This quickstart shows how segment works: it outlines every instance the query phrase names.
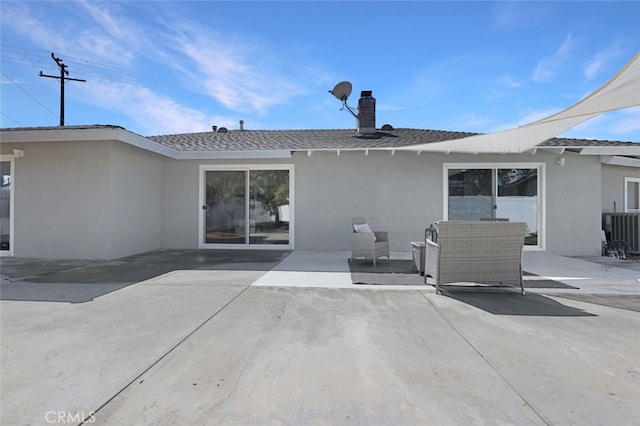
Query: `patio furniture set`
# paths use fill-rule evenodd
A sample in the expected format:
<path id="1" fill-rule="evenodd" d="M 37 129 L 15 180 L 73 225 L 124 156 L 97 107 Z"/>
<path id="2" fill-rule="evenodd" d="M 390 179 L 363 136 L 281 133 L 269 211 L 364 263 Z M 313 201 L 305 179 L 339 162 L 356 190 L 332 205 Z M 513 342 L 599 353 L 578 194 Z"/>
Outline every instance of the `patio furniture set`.
<path id="1" fill-rule="evenodd" d="M 428 276 L 433 279 L 437 294 L 441 292 L 441 285 L 459 283 L 472 283 L 486 285 L 515 285 L 520 287 L 521 293 L 525 294 L 522 277 L 522 256 L 526 226 L 524 222 L 501 221 L 439 221 L 436 233 L 435 228 L 426 230 L 424 242 L 411 242 L 413 257 L 418 273 L 424 275 L 426 284 Z M 375 267 L 378 258 L 385 257 L 390 261 L 388 232 L 371 230 L 364 217 L 353 217 L 351 221 L 352 249 L 351 261 L 358 258 L 372 259 Z"/>

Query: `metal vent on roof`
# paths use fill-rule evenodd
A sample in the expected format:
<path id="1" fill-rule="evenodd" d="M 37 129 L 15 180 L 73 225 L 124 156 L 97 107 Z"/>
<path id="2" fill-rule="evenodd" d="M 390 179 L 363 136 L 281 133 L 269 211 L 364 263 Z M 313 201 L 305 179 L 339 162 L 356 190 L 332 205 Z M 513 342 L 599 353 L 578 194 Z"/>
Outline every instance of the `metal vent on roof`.
<path id="1" fill-rule="evenodd" d="M 219 127 L 216 132 L 219 133 L 225 133 L 229 130 L 225 127 Z"/>
<path id="2" fill-rule="evenodd" d="M 384 124 L 381 128 L 381 130 L 386 130 L 384 131 L 393 130 L 393 126 L 389 124 Z"/>

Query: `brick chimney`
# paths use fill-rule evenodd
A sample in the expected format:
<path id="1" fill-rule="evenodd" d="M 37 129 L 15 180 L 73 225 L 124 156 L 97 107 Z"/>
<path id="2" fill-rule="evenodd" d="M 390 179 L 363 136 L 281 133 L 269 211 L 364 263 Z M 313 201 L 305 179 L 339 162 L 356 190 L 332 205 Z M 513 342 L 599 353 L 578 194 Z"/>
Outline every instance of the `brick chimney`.
<path id="1" fill-rule="evenodd" d="M 358 134 L 375 134 L 376 130 L 375 117 L 376 119 L 375 106 L 376 100 L 372 96 L 372 91 L 361 91 L 361 97 L 358 102 Z"/>

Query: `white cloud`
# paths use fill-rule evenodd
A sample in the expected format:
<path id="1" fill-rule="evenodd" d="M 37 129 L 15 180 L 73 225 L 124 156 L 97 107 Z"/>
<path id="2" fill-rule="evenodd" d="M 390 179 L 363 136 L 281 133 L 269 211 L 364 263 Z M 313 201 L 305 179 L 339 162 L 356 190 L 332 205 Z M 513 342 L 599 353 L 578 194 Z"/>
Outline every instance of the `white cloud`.
<path id="1" fill-rule="evenodd" d="M 41 46 L 58 46 L 63 44 L 65 40 L 64 35 L 59 32 L 56 32 L 44 25 L 42 20 L 38 18 L 31 8 L 27 3 L 5 2 L 2 7 L 2 25 L 6 26 L 22 37 L 32 40 L 37 44 Z"/>
<path id="2" fill-rule="evenodd" d="M 590 81 L 595 78 L 602 70 L 606 69 L 610 62 L 620 56 L 621 50 L 617 43 L 608 48 L 598 52 L 592 57 L 589 60 L 584 67 L 584 75 L 587 81 Z"/>
<path id="3" fill-rule="evenodd" d="M 501 85 L 507 88 L 518 88 L 522 86 L 521 82 L 513 78 L 511 75 L 507 74 L 500 79 L 499 82 Z"/>
<path id="4" fill-rule="evenodd" d="M 599 115 L 568 130 L 564 134 L 565 137 L 595 139 L 614 139 L 618 140 L 640 142 L 640 107 L 633 107 L 620 110 L 607 112 Z"/>
<path id="5" fill-rule="evenodd" d="M 481 128 L 487 124 L 487 119 L 479 116 L 473 113 L 462 119 L 462 126 L 465 126 L 474 129 Z"/>
<path id="6" fill-rule="evenodd" d="M 291 71 L 296 66 L 291 63 L 287 64 L 278 62 L 280 58 L 275 50 L 263 45 L 259 41 L 225 37 L 210 30 L 191 23 L 182 23 L 180 27 L 180 34 L 171 40 L 178 57 L 175 65 L 187 73 L 189 80 L 199 83 L 194 87 L 204 90 L 205 94 L 212 97 L 230 110 L 263 114 L 271 107 L 288 103 L 291 98 L 306 91 L 303 84 L 298 82 L 303 76 Z"/>
<path id="7" fill-rule="evenodd" d="M 276 50 L 258 40 L 242 38 L 228 34 L 220 34 L 203 25 L 190 21 L 183 21 L 181 15 L 170 15 L 169 9 L 153 8 L 153 14 L 157 21 L 151 26 L 146 28 L 131 20 L 124 12 L 129 9 L 118 3 L 83 1 L 79 3 L 60 3 L 55 10 L 57 14 L 43 14 L 35 7 L 27 3 L 3 6 L 3 24 L 43 49 L 51 49 L 66 62 L 77 77 L 86 78 L 91 84 L 85 86 L 100 88 L 87 93 L 83 101 L 129 115 L 144 128 L 154 132 L 200 131 L 209 129 L 211 124 L 228 125 L 223 117 L 210 117 L 161 93 L 167 87 L 210 97 L 226 108 L 235 111 L 265 115 L 270 108 L 289 103 L 292 98 L 306 92 L 309 80 L 318 85 L 325 82 L 316 78 L 322 71 L 309 66 L 298 66 L 288 58 L 281 58 Z M 165 74 L 157 78 L 148 75 L 150 69 L 164 70 Z M 164 84 L 162 89 L 152 89 L 152 84 Z M 69 38 L 76 41 L 72 44 L 68 43 Z"/>
<path id="8" fill-rule="evenodd" d="M 544 22 L 551 12 L 553 8 L 551 3 L 543 2 L 537 2 L 533 3 L 529 2 L 507 1 L 499 1 L 494 3 L 491 25 L 497 28 L 508 29 L 519 29 L 535 27 Z"/>
<path id="9" fill-rule="evenodd" d="M 203 112 L 183 105 L 162 94 L 156 93 L 147 88 L 121 83 L 114 83 L 107 81 L 94 81 L 83 90 L 85 101 L 102 108 L 116 109 L 133 119 L 145 134 L 184 133 L 208 131 L 213 123 L 221 124 L 222 118 L 208 116 Z"/>
<path id="10" fill-rule="evenodd" d="M 534 122 L 550 116 L 559 112 L 561 109 L 547 109 L 545 110 L 539 110 L 533 111 L 520 118 L 520 119 L 514 122 L 508 123 L 504 123 L 496 126 L 490 131 L 500 131 L 515 128 L 532 123 Z"/>
<path id="11" fill-rule="evenodd" d="M 570 33 L 564 40 L 558 49 L 550 56 L 544 58 L 539 61 L 538 62 L 532 76 L 532 79 L 537 82 L 547 82 L 553 80 L 558 73 L 566 63 L 573 48 L 575 43 L 574 38 Z"/>
<path id="12" fill-rule="evenodd" d="M 616 114 L 617 118 L 611 125 L 609 129 L 612 134 L 623 134 L 628 135 L 631 137 L 635 136 L 635 140 L 640 141 L 640 107 L 635 107 L 629 108 L 620 111 Z"/>

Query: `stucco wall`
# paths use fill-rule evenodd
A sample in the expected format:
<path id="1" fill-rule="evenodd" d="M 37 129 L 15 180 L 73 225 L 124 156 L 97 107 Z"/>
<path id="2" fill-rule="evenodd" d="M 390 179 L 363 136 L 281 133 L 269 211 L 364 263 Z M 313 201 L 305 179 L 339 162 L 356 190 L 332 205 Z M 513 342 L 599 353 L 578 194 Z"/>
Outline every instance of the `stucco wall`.
<path id="1" fill-rule="evenodd" d="M 310 157 L 302 153 L 295 154 L 295 168 L 296 248 L 304 250 L 350 250 L 350 216 L 365 216 L 369 224 L 376 230 L 389 230 L 391 251 L 410 251 L 410 242 L 424 239 L 424 229 L 432 222 L 441 218 L 442 208 L 442 168 L 440 159 L 406 153 L 369 152 L 367 157 L 364 152 L 341 152 L 340 157 L 334 152 L 316 152 Z"/>
<path id="2" fill-rule="evenodd" d="M 114 258 L 120 257 L 161 248 L 162 222 L 162 159 L 159 155 L 119 142 L 113 142 L 111 151 L 110 214 L 110 233 L 111 243 L 109 257 Z"/>
<path id="3" fill-rule="evenodd" d="M 162 214 L 162 246 L 166 248 L 191 249 L 198 247 L 198 216 L 200 212 L 198 203 L 199 197 L 199 163 L 195 161 L 181 161 L 164 158 L 162 179 L 163 185 Z"/>
<path id="4" fill-rule="evenodd" d="M 296 248 L 306 250 L 350 250 L 349 217 L 363 214 L 374 228 L 389 230 L 391 251 L 410 251 L 410 242 L 424 238 L 424 229 L 443 216 L 443 163 L 505 163 L 545 163 L 546 183 L 546 250 L 559 254 L 591 255 L 600 253 L 600 165 L 598 157 L 567 156 L 565 166 L 557 166 L 557 155 L 544 153 L 520 155 L 490 155 L 484 156 L 404 153 L 372 152 L 367 156 L 362 152 L 343 152 L 338 157 L 335 152 L 320 153 L 316 152 L 311 157 L 299 153 L 294 157 L 296 170 Z"/>
<path id="5" fill-rule="evenodd" d="M 508 167 L 510 163 L 545 163 L 545 194 L 546 247 L 550 252 L 572 255 L 595 255 L 600 253 L 600 235 L 602 206 L 623 195 L 614 186 L 628 173 L 638 176 L 636 169 L 600 165 L 599 157 L 565 154 L 565 166 L 556 165 L 557 155 L 541 152 L 535 154 L 482 156 L 403 152 L 340 152 L 295 153 L 293 159 L 271 160 L 181 161 L 165 158 L 116 141 L 104 142 L 64 142 L 30 143 L 19 146 L 3 144 L 2 153 L 10 153 L 13 148 L 22 148 L 25 156 L 15 160 L 15 234 L 14 255 L 19 256 L 55 258 L 86 258 L 109 259 L 158 248 L 198 248 L 198 221 L 202 210 L 199 204 L 200 165 L 294 164 L 295 249 L 304 250 L 350 250 L 349 217 L 362 214 L 374 228 L 390 231 L 391 251 L 410 251 L 410 241 L 422 240 L 426 226 L 443 218 L 443 163 L 501 163 Z"/>
<path id="6" fill-rule="evenodd" d="M 109 222 L 110 211 L 109 204 L 111 161 L 111 144 L 107 142 L 85 143 L 69 142 L 31 143 L 18 146 L 7 145 L 3 147 L 3 152 L 18 148 L 24 150 L 24 156 L 15 160 L 15 173 L 13 183 L 14 197 L 14 256 L 19 257 L 64 258 L 88 258 L 107 259 L 110 253 Z"/>
<path id="7" fill-rule="evenodd" d="M 555 161 L 549 161 L 547 169 L 547 246 L 549 251 L 560 254 L 573 255 L 601 255 L 601 165 L 599 156 L 585 156 L 565 154 L 565 166 L 557 166 Z"/>
<path id="8" fill-rule="evenodd" d="M 9 153 L 15 148 L 23 149 L 24 156 L 15 160 L 13 187 L 14 194 L 14 256 L 56 259 L 112 259 L 161 247 L 161 200 L 162 196 L 161 159 L 158 155 L 115 141 L 94 142 L 53 142 L 18 144 L 3 144 L 2 153 Z"/>
<path id="9" fill-rule="evenodd" d="M 608 165 L 602 164 L 602 213 L 620 212 L 624 212 L 624 179 L 627 177 L 640 179 L 640 168 Z"/>

